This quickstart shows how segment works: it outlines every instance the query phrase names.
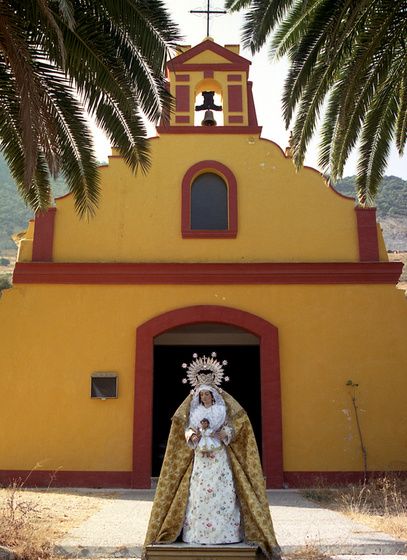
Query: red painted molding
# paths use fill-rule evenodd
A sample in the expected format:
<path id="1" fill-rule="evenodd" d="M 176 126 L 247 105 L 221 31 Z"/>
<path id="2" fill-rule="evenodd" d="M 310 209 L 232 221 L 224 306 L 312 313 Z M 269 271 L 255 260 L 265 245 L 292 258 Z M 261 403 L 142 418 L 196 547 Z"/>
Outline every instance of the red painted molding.
<path id="1" fill-rule="evenodd" d="M 57 208 L 53 207 L 42 213 L 37 213 L 35 217 L 34 235 L 33 240 L 32 261 L 52 262 L 53 258 L 53 251 L 54 229 L 56 209 Z"/>
<path id="2" fill-rule="evenodd" d="M 202 134 L 233 134 L 260 135 L 262 128 L 256 125 L 242 126 L 215 126 L 211 127 L 207 126 L 185 126 L 181 127 L 173 126 L 165 126 L 161 125 L 157 127 L 157 132 L 161 134 Z M 249 119 L 251 118 L 249 108 Z"/>
<path id="3" fill-rule="evenodd" d="M 242 91 L 242 85 L 228 85 L 228 108 L 229 112 L 242 112 L 243 108 Z"/>
<path id="4" fill-rule="evenodd" d="M 181 64 L 175 63 L 171 65 L 170 70 L 174 72 L 184 72 L 199 71 L 203 72 L 206 70 L 218 71 L 223 72 L 239 72 L 243 71 L 248 72 L 249 68 L 249 63 L 193 63 Z"/>
<path id="5" fill-rule="evenodd" d="M 188 112 L 190 108 L 190 97 L 189 99 L 190 85 L 177 85 L 175 89 L 176 89 L 175 97 L 176 101 L 176 112 Z"/>
<path id="6" fill-rule="evenodd" d="M 348 484 L 362 483 L 364 478 L 364 473 L 361 471 L 284 471 L 284 483 L 285 487 L 296 488 L 305 488 L 312 487 L 316 485 L 320 486 L 323 484 L 337 486 Z M 393 475 L 403 479 L 407 478 L 407 471 L 368 471 L 367 476 L 368 480 L 384 476 L 389 476 Z"/>
<path id="7" fill-rule="evenodd" d="M 251 63 L 250 61 L 222 46 L 210 40 L 204 40 L 204 41 L 182 53 L 168 62 L 167 66 L 169 70 L 173 70 L 174 66 L 183 65 L 199 54 L 206 51 L 210 51 L 222 57 L 230 63 L 235 64 L 243 64 L 248 68 Z M 232 64 L 225 64 L 230 68 Z M 188 69 L 190 66 L 188 63 Z"/>
<path id="8" fill-rule="evenodd" d="M 149 489 L 151 477 L 151 454 L 153 391 L 153 341 L 155 337 L 170 329 L 183 325 L 208 322 L 235 325 L 260 337 L 260 348 L 262 411 L 262 429 L 263 467 L 267 480 L 268 487 L 281 488 L 283 483 L 281 399 L 279 353 L 278 332 L 277 328 L 263 319 L 250 313 L 228 307 L 204 305 L 179 309 L 165 313 L 146 322 L 137 329 L 136 348 L 133 447 L 133 487 Z"/>
<path id="9" fill-rule="evenodd" d="M 240 82 L 242 81 L 242 75 L 240 74 L 228 74 L 227 76 L 227 80 L 229 81 Z"/>
<path id="10" fill-rule="evenodd" d="M 190 80 L 190 75 L 188 74 L 175 74 L 175 78 L 176 82 L 189 82 Z"/>
<path id="11" fill-rule="evenodd" d="M 26 481 L 23 487 L 46 487 L 50 486 L 57 487 L 82 487 L 97 488 L 101 487 L 112 488 L 131 488 L 131 472 L 121 471 L 64 471 L 58 470 L 54 471 L 44 470 L 0 470 L 0 485 L 7 486 L 16 481 Z"/>
<path id="12" fill-rule="evenodd" d="M 12 283 L 19 284 L 102 284 L 108 285 L 139 284 L 153 285 L 160 284 L 180 285 L 187 284 L 214 285 L 251 285 L 262 284 L 266 285 L 281 284 L 396 284 L 402 272 L 403 264 L 399 262 L 359 263 L 155 263 L 48 263 L 36 262 L 26 263 L 16 262 Z"/>
<path id="13" fill-rule="evenodd" d="M 182 181 L 181 229 L 183 238 L 235 238 L 237 235 L 237 184 L 235 176 L 229 168 L 219 162 L 212 160 L 205 160 L 195 164 L 187 170 Z M 225 180 L 228 191 L 228 230 L 223 231 L 205 230 L 192 230 L 190 226 L 191 222 L 191 188 L 193 180 L 204 172 L 213 172 L 219 175 Z"/>
<path id="14" fill-rule="evenodd" d="M 215 77 L 214 76 L 214 71 L 212 70 L 204 70 L 204 79 L 211 78 Z"/>
<path id="15" fill-rule="evenodd" d="M 228 121 L 231 123 L 242 123 L 243 121 L 243 116 L 241 115 L 231 115 L 228 117 Z"/>
<path id="16" fill-rule="evenodd" d="M 359 258 L 361 262 L 375 262 L 379 261 L 379 251 L 376 218 L 376 208 L 367 208 L 355 207 L 359 247 Z"/>
<path id="17" fill-rule="evenodd" d="M 94 488 L 137 488 L 137 476 L 135 480 L 131 471 L 64 471 L 60 470 L 56 471 L 4 470 L 0 470 L 0 486 L 8 486 L 14 482 L 27 480 L 25 487 L 61 487 Z M 295 471 L 283 471 L 283 486 L 272 486 L 268 481 L 267 487 L 271 488 L 284 486 L 292 488 L 303 488 L 312 487 L 321 483 L 321 480 L 332 486 L 353 483 L 363 482 L 363 471 Z M 367 479 L 373 479 L 384 475 L 391 476 L 396 476 L 403 479 L 407 479 L 407 471 L 369 471 Z"/>

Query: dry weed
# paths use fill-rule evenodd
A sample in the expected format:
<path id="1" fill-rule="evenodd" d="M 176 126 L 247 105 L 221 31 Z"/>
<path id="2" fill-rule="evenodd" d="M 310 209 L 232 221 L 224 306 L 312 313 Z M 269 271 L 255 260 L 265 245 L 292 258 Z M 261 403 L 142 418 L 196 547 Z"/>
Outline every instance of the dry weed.
<path id="1" fill-rule="evenodd" d="M 50 521 L 44 518 L 44 514 L 34 502 L 24 499 L 21 483 L 14 483 L 6 489 L 7 494 L 0 510 L 0 545 L 7 547 L 14 551 L 21 560 L 50 560 L 54 558 L 53 553 L 53 547 L 49 537 Z"/>
<path id="2" fill-rule="evenodd" d="M 309 490 L 304 491 L 304 496 L 314 501 L 336 509 L 350 516 L 357 521 L 369 525 L 377 530 L 385 532 L 402 539 L 407 539 L 407 481 L 395 476 L 386 475 L 370 479 L 366 484 L 355 484 L 337 488 L 329 488 L 323 485 Z"/>

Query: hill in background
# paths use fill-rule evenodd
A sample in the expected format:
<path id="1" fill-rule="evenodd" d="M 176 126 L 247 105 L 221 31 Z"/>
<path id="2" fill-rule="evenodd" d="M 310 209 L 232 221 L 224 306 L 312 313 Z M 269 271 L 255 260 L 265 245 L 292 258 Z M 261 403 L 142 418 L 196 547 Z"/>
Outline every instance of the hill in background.
<path id="1" fill-rule="evenodd" d="M 395 176 L 385 176 L 382 182 L 381 188 L 376 201 L 377 209 L 377 219 L 382 228 L 385 241 L 388 250 L 399 251 L 407 251 L 407 181 Z M 335 187 L 339 192 L 348 196 L 354 196 L 355 176 L 346 177 L 337 183 Z"/>
<path id="2" fill-rule="evenodd" d="M 388 250 L 407 251 L 407 181 L 393 176 L 387 176 L 383 180 L 381 189 L 377 200 L 378 220 L 381 225 Z M 26 229 L 28 221 L 33 217 L 32 211 L 27 208 L 19 195 L 4 158 L 0 154 L 0 255 L 14 254 L 17 248 L 11 238 L 12 234 Z M 350 196 L 354 196 L 354 177 L 347 177 L 336 184 L 336 189 L 343 194 Z M 62 179 L 53 183 L 53 190 L 54 196 L 60 196 L 66 193 L 67 189 Z"/>

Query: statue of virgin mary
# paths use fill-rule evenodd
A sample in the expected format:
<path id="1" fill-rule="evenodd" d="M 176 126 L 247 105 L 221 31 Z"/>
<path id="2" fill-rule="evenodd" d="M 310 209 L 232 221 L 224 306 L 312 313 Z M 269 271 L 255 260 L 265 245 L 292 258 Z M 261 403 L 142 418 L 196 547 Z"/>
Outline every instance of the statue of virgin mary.
<path id="1" fill-rule="evenodd" d="M 217 355 L 213 352 L 211 358 L 199 358 L 194 354 L 195 361 L 189 365 L 187 376 L 194 389 L 174 414 L 144 545 L 173 543 L 179 538 L 188 544 L 228 544 L 240 542 L 257 545 L 268 559 L 280 559 L 280 552 L 274 533 L 257 446 L 250 421 L 245 411 L 234 398 L 219 387 L 223 377 L 223 365 L 215 359 Z"/>

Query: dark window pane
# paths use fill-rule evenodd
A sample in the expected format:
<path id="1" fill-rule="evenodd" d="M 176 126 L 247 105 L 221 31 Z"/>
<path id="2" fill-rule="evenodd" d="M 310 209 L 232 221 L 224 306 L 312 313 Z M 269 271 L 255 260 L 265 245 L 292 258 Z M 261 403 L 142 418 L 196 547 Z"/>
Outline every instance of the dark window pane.
<path id="1" fill-rule="evenodd" d="M 91 398 L 113 398 L 117 397 L 117 377 L 92 377 L 91 390 Z"/>
<path id="2" fill-rule="evenodd" d="M 228 230 L 228 206 L 227 187 L 223 179 L 217 175 L 212 173 L 206 173 L 197 177 L 192 184 L 191 191 L 191 230 Z"/>

